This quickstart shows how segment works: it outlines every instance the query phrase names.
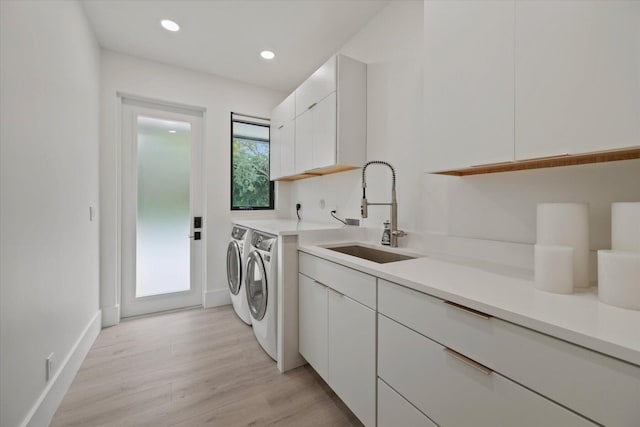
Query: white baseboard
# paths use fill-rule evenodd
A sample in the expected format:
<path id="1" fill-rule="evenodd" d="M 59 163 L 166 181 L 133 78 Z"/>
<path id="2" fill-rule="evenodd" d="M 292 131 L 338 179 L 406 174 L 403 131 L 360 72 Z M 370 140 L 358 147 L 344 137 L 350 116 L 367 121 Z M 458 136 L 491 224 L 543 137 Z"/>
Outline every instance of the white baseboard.
<path id="1" fill-rule="evenodd" d="M 102 307 L 102 328 L 118 325 L 120 321 L 120 307 L 118 303 L 116 305 L 108 307 Z"/>
<path id="2" fill-rule="evenodd" d="M 39 427 L 49 425 L 58 407 L 62 401 L 84 359 L 99 333 L 101 329 L 101 322 L 102 314 L 100 309 L 94 315 L 78 339 L 54 376 L 50 381 L 20 426 L 22 427 Z"/>
<path id="3" fill-rule="evenodd" d="M 206 291 L 204 295 L 204 308 L 209 308 L 232 304 L 231 303 L 231 299 L 228 288 L 220 289 L 210 290 Z"/>

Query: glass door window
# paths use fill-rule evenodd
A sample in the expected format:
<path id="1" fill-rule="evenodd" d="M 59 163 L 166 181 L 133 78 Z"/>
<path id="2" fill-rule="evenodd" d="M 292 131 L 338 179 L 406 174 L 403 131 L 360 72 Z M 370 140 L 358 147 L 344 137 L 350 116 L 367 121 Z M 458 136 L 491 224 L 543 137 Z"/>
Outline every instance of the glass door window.
<path id="1" fill-rule="evenodd" d="M 138 134 L 137 139 L 137 216 L 136 239 L 136 297 L 164 294 L 190 290 L 190 242 L 188 238 L 190 231 L 190 145 L 191 127 L 190 123 L 138 116 L 137 121 Z"/>

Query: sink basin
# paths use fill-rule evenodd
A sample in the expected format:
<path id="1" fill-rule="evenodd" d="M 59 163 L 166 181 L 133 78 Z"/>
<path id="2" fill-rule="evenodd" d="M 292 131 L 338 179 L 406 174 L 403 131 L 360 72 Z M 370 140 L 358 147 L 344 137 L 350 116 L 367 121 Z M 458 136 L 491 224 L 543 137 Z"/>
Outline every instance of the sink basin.
<path id="1" fill-rule="evenodd" d="M 372 248 L 358 245 L 348 245 L 350 246 L 334 247 L 328 247 L 327 249 L 353 256 L 363 259 L 378 263 L 387 263 L 413 259 L 416 257 Z"/>

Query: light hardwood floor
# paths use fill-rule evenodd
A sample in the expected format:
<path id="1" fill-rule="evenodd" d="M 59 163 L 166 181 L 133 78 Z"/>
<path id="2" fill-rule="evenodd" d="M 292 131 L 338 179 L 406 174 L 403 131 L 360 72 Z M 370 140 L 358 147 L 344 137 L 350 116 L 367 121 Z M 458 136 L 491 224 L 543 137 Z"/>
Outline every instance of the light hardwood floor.
<path id="1" fill-rule="evenodd" d="M 197 309 L 132 320 L 101 331 L 52 421 L 52 426 L 267 426 L 345 426 L 362 425 L 310 367 L 304 366 L 283 374 L 277 370 L 275 362 L 266 355 L 255 339 L 251 328 L 240 321 L 230 306 L 211 309 Z"/>

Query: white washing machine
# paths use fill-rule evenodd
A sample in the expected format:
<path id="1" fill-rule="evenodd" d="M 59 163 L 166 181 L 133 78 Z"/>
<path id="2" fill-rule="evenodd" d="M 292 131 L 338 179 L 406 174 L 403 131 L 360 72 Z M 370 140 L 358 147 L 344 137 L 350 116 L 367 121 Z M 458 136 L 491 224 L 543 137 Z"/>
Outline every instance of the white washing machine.
<path id="1" fill-rule="evenodd" d="M 236 313 L 244 323 L 251 325 L 251 317 L 247 300 L 247 294 L 244 289 L 245 267 L 247 258 L 249 251 L 251 230 L 234 225 L 232 231 L 227 253 L 227 276 L 230 294 L 233 306 Z"/>
<path id="2" fill-rule="evenodd" d="M 246 266 L 245 287 L 254 333 L 261 346 L 272 359 L 277 360 L 276 334 L 277 324 L 277 237 L 257 231 L 252 231 L 251 244 Z"/>

